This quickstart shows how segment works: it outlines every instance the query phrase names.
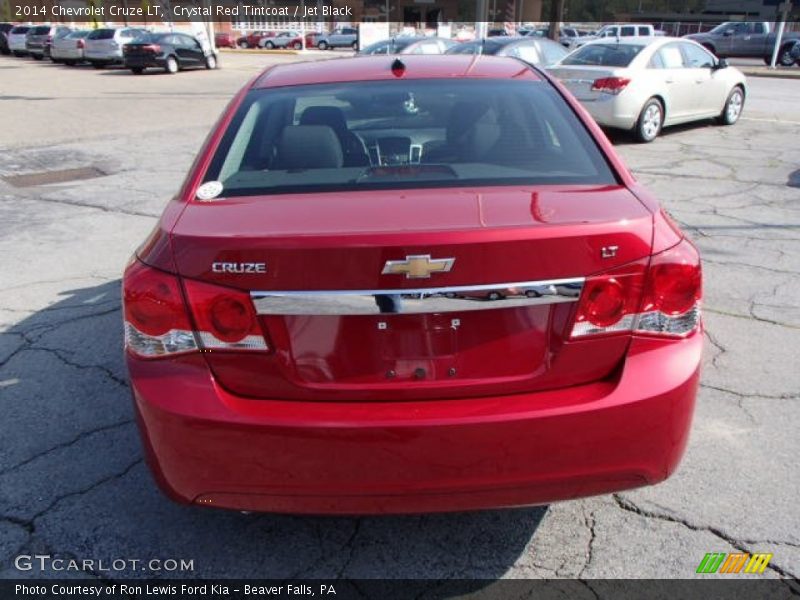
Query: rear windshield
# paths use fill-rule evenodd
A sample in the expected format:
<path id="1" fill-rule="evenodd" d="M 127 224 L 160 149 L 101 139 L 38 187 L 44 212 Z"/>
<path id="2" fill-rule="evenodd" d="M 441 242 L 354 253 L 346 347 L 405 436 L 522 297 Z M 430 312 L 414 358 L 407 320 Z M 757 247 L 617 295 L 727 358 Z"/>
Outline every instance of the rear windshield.
<path id="1" fill-rule="evenodd" d="M 68 34 L 66 37 L 72 39 L 77 39 L 75 38 L 81 39 L 85 38 L 92 32 L 89 30 L 80 30 L 78 31 L 74 31 Z"/>
<path id="2" fill-rule="evenodd" d="M 115 31 L 114 29 L 98 29 L 89 34 L 86 38 L 93 40 L 100 40 L 111 39 L 114 37 Z"/>
<path id="3" fill-rule="evenodd" d="M 469 80 L 409 80 L 299 86 L 251 91 L 239 108 L 221 142 L 204 180 L 222 182 L 225 196 L 314 191 L 572 183 L 579 184 L 616 184 L 616 179 L 596 144 L 563 99 L 548 83 L 473 79 Z"/>
<path id="4" fill-rule="evenodd" d="M 645 46 L 641 45 L 608 43 L 596 43 L 583 46 L 562 60 L 562 65 L 591 65 L 617 67 L 627 67 Z"/>
<path id="5" fill-rule="evenodd" d="M 17 34 L 27 33 L 30 28 L 31 27 L 25 26 L 18 26 L 13 28 L 10 32 L 10 33 Z"/>
<path id="6" fill-rule="evenodd" d="M 32 28 L 29 32 L 30 35 L 42 35 L 49 34 L 50 30 L 50 26 L 37 26 Z"/>

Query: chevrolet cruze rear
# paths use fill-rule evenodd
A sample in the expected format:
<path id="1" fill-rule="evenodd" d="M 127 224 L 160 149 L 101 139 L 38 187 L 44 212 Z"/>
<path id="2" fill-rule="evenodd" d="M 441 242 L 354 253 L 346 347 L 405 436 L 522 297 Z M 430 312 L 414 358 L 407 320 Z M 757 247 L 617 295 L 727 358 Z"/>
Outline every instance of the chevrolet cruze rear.
<path id="1" fill-rule="evenodd" d="M 238 94 L 215 127 L 182 188 L 126 270 L 124 281 L 126 352 L 142 436 L 155 479 L 176 501 L 228 508 L 303 513 L 388 513 L 457 510 L 541 503 L 656 483 L 674 471 L 685 446 L 694 405 L 702 343 L 700 328 L 701 274 L 698 254 L 643 188 L 635 183 L 597 127 L 575 101 L 541 73 L 514 59 L 464 56 L 402 58 L 370 57 L 271 68 Z"/>

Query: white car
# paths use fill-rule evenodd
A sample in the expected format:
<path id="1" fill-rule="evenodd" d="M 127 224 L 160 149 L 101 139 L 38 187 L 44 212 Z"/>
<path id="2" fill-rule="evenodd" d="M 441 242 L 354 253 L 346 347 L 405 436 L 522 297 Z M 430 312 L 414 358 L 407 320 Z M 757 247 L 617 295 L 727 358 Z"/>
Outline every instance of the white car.
<path id="1" fill-rule="evenodd" d="M 130 43 L 148 32 L 142 28 L 125 27 L 127 28 L 102 28 L 93 30 L 85 39 L 84 46 L 84 58 L 96 68 L 100 69 L 111 64 L 123 64 L 123 48 L 125 44 Z"/>
<path id="2" fill-rule="evenodd" d="M 32 26 L 22 25 L 12 27 L 7 36 L 9 49 L 13 54 L 15 56 L 19 57 L 27 55 L 28 51 L 26 47 L 26 39 L 28 31 L 32 28 Z"/>
<path id="3" fill-rule="evenodd" d="M 716 117 L 721 124 L 732 125 L 740 118 L 747 92 L 746 79 L 742 72 L 728 65 L 724 59 L 719 59 L 695 42 L 680 38 L 654 37 L 604 40 L 595 41 L 574 51 L 548 70 L 565 85 L 601 126 L 631 130 L 640 142 L 649 142 L 656 138 L 663 127 Z"/>

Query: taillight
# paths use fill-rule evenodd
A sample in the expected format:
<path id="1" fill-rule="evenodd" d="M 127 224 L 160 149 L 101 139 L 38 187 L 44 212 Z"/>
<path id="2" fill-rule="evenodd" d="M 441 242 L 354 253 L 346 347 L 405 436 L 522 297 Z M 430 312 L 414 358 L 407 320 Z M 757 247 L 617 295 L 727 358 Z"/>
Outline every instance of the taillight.
<path id="1" fill-rule="evenodd" d="M 197 349 L 196 342 L 184 303 L 178 279 L 173 275 L 148 267 L 135 259 L 126 270 L 123 281 L 123 306 L 125 326 L 125 346 L 132 352 L 144 357 L 153 357 L 193 351 Z"/>
<path id="2" fill-rule="evenodd" d="M 644 262 L 637 262 L 604 274 L 587 278 L 579 302 L 571 337 L 576 338 L 594 335 L 632 332 L 674 337 L 683 337 L 696 330 L 700 323 L 700 304 L 702 293 L 702 279 L 699 255 L 690 242 L 684 240 L 677 245 L 652 257 L 646 271 Z"/>
<path id="3" fill-rule="evenodd" d="M 623 91 L 631 81 L 629 78 L 617 77 L 610 77 L 594 80 L 591 90 L 593 91 L 597 91 L 616 95 Z"/>
<path id="4" fill-rule="evenodd" d="M 260 326 L 250 296 L 244 291 L 188 280 L 184 282 L 186 301 L 177 276 L 152 268 L 135 259 L 126 270 L 123 281 L 123 305 L 125 325 L 125 343 L 129 351 L 143 357 L 156 357 L 196 351 L 234 350 L 239 351 L 269 349 Z M 190 317 L 190 311 L 194 321 L 194 328 Z M 187 301 L 190 308 L 187 312 Z"/>
<path id="5" fill-rule="evenodd" d="M 654 256 L 651 262 L 636 331 L 660 335 L 681 337 L 689 334 L 697 328 L 701 319 L 700 306 L 702 295 L 702 275 L 699 254 L 690 242 L 684 239 L 681 243 Z"/>
<path id="6" fill-rule="evenodd" d="M 249 294 L 235 289 L 186 279 L 185 286 L 188 300 L 197 329 L 198 339 L 204 349 L 251 350 L 268 350 L 267 345 Z"/>
<path id="7" fill-rule="evenodd" d="M 161 52 L 161 46 L 157 44 L 150 44 L 143 47 L 145 48 L 143 49 L 151 51 L 156 54 L 160 54 Z"/>
<path id="8" fill-rule="evenodd" d="M 597 276 L 587 277 L 580 298 L 572 331 L 572 338 L 590 335 L 630 332 L 633 327 L 642 295 L 646 265 L 646 261 L 639 261 Z"/>
<path id="9" fill-rule="evenodd" d="M 84 49 L 85 47 L 85 43 L 83 39 L 79 39 L 76 43 L 76 48 L 79 49 Z"/>

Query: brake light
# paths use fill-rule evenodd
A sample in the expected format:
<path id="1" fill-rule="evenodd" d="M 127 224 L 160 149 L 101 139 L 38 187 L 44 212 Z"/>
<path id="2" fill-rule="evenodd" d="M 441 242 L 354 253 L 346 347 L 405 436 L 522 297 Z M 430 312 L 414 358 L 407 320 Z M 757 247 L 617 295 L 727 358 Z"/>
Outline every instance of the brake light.
<path id="1" fill-rule="evenodd" d="M 125 271 L 123 282 L 123 307 L 125 331 L 125 344 L 130 351 L 144 357 L 153 357 L 195 351 L 197 347 L 177 277 L 147 266 L 135 259 Z"/>
<path id="2" fill-rule="evenodd" d="M 85 43 L 83 39 L 78 39 L 76 43 L 76 48 L 79 49 L 84 49 L 85 47 Z"/>
<path id="3" fill-rule="evenodd" d="M 161 52 L 161 46 L 157 44 L 150 44 L 143 47 L 145 48 L 143 49 L 151 51 L 156 54 L 160 54 Z"/>
<path id="4" fill-rule="evenodd" d="M 652 257 L 648 268 L 641 261 L 604 274 L 587 278 L 579 302 L 571 336 L 575 338 L 601 334 L 632 332 L 671 337 L 684 337 L 697 329 L 701 319 L 700 305 L 702 294 L 702 279 L 699 255 L 691 243 L 685 239 L 677 245 Z"/>
<path id="5" fill-rule="evenodd" d="M 177 276 L 150 267 L 135 259 L 126 270 L 123 281 L 123 303 L 126 348 L 133 353 L 148 358 L 198 351 L 225 350 L 269 350 L 249 295 L 239 290 L 193 281 L 184 281 L 186 302 Z M 189 314 L 194 318 L 194 328 Z"/>
<path id="6" fill-rule="evenodd" d="M 702 295 L 702 276 L 700 260 L 698 252 L 688 240 L 684 239 L 681 243 L 653 257 L 648 273 L 648 277 L 636 330 L 640 332 L 670 336 L 685 336 L 695 330 L 700 322 L 700 306 Z"/>
<path id="7" fill-rule="evenodd" d="M 593 91 L 597 91 L 616 95 L 623 91 L 632 80 L 628 78 L 616 77 L 609 77 L 595 80 L 591 89 Z"/>
<path id="8" fill-rule="evenodd" d="M 631 332 L 640 303 L 645 276 L 646 261 L 641 260 L 603 274 L 587 278 L 582 291 L 572 332 L 572 337 L 623 332 Z"/>
<path id="9" fill-rule="evenodd" d="M 197 335 L 202 347 L 206 349 L 250 350 L 268 350 L 263 331 L 260 326 L 249 294 L 235 289 L 186 279 L 185 284 L 189 305 L 197 327 Z"/>

